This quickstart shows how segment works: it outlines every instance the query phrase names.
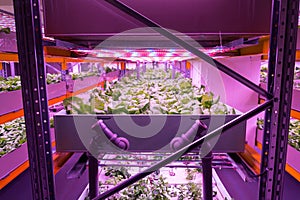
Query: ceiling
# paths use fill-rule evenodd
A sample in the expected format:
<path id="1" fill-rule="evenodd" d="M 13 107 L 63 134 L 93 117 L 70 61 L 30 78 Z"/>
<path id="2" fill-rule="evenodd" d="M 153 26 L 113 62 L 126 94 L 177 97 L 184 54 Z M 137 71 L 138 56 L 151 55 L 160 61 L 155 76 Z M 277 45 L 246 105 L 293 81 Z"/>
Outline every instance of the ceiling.
<path id="1" fill-rule="evenodd" d="M 46 20 L 42 20 L 46 36 L 52 37 L 58 40 L 70 42 L 86 48 L 79 48 L 73 49 L 75 53 L 84 54 L 87 49 L 94 50 L 89 52 L 89 55 L 108 56 L 123 58 L 130 58 L 134 61 L 138 57 L 145 58 L 153 56 L 156 60 L 161 57 L 168 57 L 173 58 L 177 56 L 183 58 L 190 58 L 192 55 L 171 41 L 158 34 L 154 30 L 145 29 L 143 24 L 116 9 L 109 5 L 104 4 L 99 0 L 72 0 L 72 4 L 67 4 L 66 1 L 56 0 L 47 0 L 45 3 L 45 14 L 41 5 L 41 14 Z M 230 5 L 227 0 L 214 0 L 221 5 L 214 4 L 209 0 L 189 0 L 196 5 L 183 3 L 181 0 L 174 0 L 172 5 L 169 0 L 147 0 L 139 1 L 121 0 L 135 9 L 140 12 L 144 12 L 154 20 L 161 24 L 165 24 L 173 30 L 180 30 L 183 34 L 176 31 L 171 31 L 176 35 L 187 42 L 209 54 L 210 52 L 220 51 L 224 52 L 234 46 L 241 45 L 239 46 L 255 44 L 250 42 L 268 33 L 269 29 L 269 22 L 264 20 L 270 11 L 271 4 L 271 0 L 265 1 L 264 9 L 260 9 L 261 0 L 232 0 Z M 13 15 L 0 13 L 0 26 L 8 26 L 15 32 L 14 19 Z M 13 0 L 0 0 L 0 10 L 13 14 Z M 234 14 L 234 10 L 230 10 L 232 6 L 238 6 L 246 11 L 240 10 Z M 191 20 L 191 12 L 198 16 L 198 21 Z M 200 20 L 205 25 L 194 30 L 195 24 L 199 24 Z M 165 7 L 162 13 L 158 7 L 156 1 Z M 211 15 L 211 9 L 217 9 L 219 14 Z M 228 24 L 228 22 L 233 19 L 235 23 Z M 202 9 L 198 9 L 202 1 Z M 207 16 L 200 15 L 206 12 Z M 239 16 L 245 19 L 236 19 Z M 160 18 L 155 18 L 156 13 Z M 227 26 L 223 25 L 227 20 Z M 210 21 L 205 24 L 204 21 Z M 218 30 L 223 28 L 223 31 Z M 159 21 L 161 17 L 163 20 Z"/>
<path id="2" fill-rule="evenodd" d="M 146 17 L 166 28 L 171 32 L 183 36 L 189 36 L 193 40 L 203 47 L 212 47 L 221 46 L 227 43 L 240 38 L 250 38 L 262 35 L 268 34 L 270 25 L 270 17 L 265 17 L 271 15 L 271 0 L 231 0 L 229 3 L 228 0 L 189 0 L 189 4 L 181 0 L 173 0 L 171 4 L 169 0 L 145 0 L 141 1 L 119 0 Z M 109 45 L 119 48 L 127 48 L 131 46 L 135 48 L 179 48 L 174 43 L 159 35 L 155 36 L 156 32 L 149 28 L 134 17 L 129 16 L 117 8 L 102 0 L 72 0 L 72 5 L 60 0 L 47 0 L 44 7 L 45 11 L 45 34 L 50 37 L 68 41 L 90 48 L 94 48 L 100 45 L 104 46 L 103 41 L 110 40 L 118 40 L 114 43 L 110 41 Z M 121 32 L 122 36 L 118 36 Z"/>

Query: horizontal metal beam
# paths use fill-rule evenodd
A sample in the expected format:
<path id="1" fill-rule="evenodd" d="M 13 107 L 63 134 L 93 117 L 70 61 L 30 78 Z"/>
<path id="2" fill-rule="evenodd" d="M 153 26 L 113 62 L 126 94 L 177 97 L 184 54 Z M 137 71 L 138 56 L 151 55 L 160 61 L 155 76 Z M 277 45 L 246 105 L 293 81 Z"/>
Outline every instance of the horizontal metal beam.
<path id="1" fill-rule="evenodd" d="M 257 85 L 247 79 L 239 74 L 218 61 L 214 59 L 202 52 L 198 50 L 198 49 L 187 42 L 176 36 L 158 24 L 154 22 L 138 12 L 119 1 L 117 0 L 104 0 L 124 12 L 129 15 L 151 28 L 155 31 L 159 33 L 185 49 L 206 62 L 215 67 L 224 73 L 228 75 L 246 86 L 261 95 L 268 98 L 272 98 L 272 95 L 265 90 L 261 88 Z"/>
<path id="2" fill-rule="evenodd" d="M 56 62 L 59 63 L 64 63 L 62 62 L 71 63 L 71 62 L 78 63 L 84 62 L 91 63 L 98 63 L 106 61 L 104 59 L 94 58 L 84 58 L 86 59 L 80 58 L 76 58 L 68 57 L 56 56 L 46 55 L 44 56 L 45 62 L 50 63 Z M 14 53 L 6 53 L 0 52 L 0 62 L 19 62 L 19 58 L 18 54 Z"/>
<path id="3" fill-rule="evenodd" d="M 199 139 L 198 139 L 186 146 L 177 151 L 173 154 L 164 159 L 145 170 L 137 174 L 132 176 L 126 180 L 122 182 L 116 186 L 101 194 L 92 200 L 101 200 L 107 198 L 112 195 L 118 192 L 132 184 L 145 177 L 149 175 L 159 169 L 176 160 L 186 153 L 187 152 L 201 145 L 205 139 L 211 139 L 219 134 L 221 133 L 219 132 L 225 131 L 238 124 L 254 116 L 263 111 L 269 107 L 273 105 L 273 100 L 269 100 L 255 108 L 251 110 L 229 122 L 212 131 Z"/>

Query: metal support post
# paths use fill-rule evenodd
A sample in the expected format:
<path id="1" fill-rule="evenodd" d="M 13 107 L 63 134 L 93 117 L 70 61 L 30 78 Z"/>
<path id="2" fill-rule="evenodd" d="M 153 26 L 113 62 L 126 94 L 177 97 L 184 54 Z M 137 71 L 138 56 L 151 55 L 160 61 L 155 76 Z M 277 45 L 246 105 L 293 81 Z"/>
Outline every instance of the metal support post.
<path id="1" fill-rule="evenodd" d="M 145 71 L 146 73 L 146 63 L 143 63 L 142 68 L 144 73 Z"/>
<path id="2" fill-rule="evenodd" d="M 99 186 L 98 171 L 98 160 L 93 156 L 89 154 L 88 156 L 89 176 L 89 195 L 90 199 L 91 199 L 95 198 L 98 194 L 99 190 Z"/>
<path id="3" fill-rule="evenodd" d="M 3 72 L 2 73 L 4 78 L 7 78 L 8 76 L 8 65 L 10 65 L 6 62 L 3 62 L 2 64 L 3 68 Z"/>
<path id="4" fill-rule="evenodd" d="M 269 63 L 268 86 L 268 90 L 274 97 L 274 105 L 266 111 L 265 119 L 263 144 L 261 166 L 261 173 L 262 175 L 259 182 L 259 199 L 273 200 L 282 199 L 284 174 L 285 174 L 285 169 L 289 128 L 293 82 L 295 59 L 297 36 L 298 22 L 299 0 L 273 0 L 272 23 L 271 30 Z"/>
<path id="5" fill-rule="evenodd" d="M 121 70 L 119 74 L 119 80 L 125 76 L 126 70 L 126 64 L 123 60 L 121 63 L 120 61 L 121 69 Z"/>
<path id="6" fill-rule="evenodd" d="M 172 79 L 175 79 L 176 75 L 176 69 L 175 62 L 172 62 L 171 66 L 172 70 Z"/>
<path id="7" fill-rule="evenodd" d="M 203 200 L 212 200 L 213 196 L 212 183 L 212 161 L 213 157 L 212 152 L 209 152 L 206 156 L 201 159 L 202 160 L 202 164 L 203 180 Z"/>
<path id="8" fill-rule="evenodd" d="M 4 77 L 4 73 L 3 66 L 4 63 L 2 62 L 0 62 L 0 77 Z"/>
<path id="9" fill-rule="evenodd" d="M 140 77 L 140 64 L 141 66 L 140 62 L 137 62 L 136 64 L 136 68 L 137 78 L 139 81 Z"/>
<path id="10" fill-rule="evenodd" d="M 48 200 L 55 199 L 55 188 L 54 183 L 52 151 L 50 133 L 48 106 L 46 87 L 46 77 L 44 63 L 40 17 L 40 6 L 38 0 L 14 0 L 14 9 L 16 25 L 16 30 L 19 60 L 21 74 L 22 92 L 26 129 L 26 133 L 32 186 L 33 199 L 37 200 L 48 199 Z"/>
<path id="11" fill-rule="evenodd" d="M 15 77 L 15 63 L 14 62 L 10 62 L 10 66 L 11 76 L 14 77 Z"/>
<path id="12" fill-rule="evenodd" d="M 168 72 L 168 64 L 169 63 L 165 62 L 165 72 Z"/>
<path id="13" fill-rule="evenodd" d="M 185 64 L 185 76 L 186 78 L 190 78 L 191 76 L 191 63 L 188 61 L 186 61 Z"/>

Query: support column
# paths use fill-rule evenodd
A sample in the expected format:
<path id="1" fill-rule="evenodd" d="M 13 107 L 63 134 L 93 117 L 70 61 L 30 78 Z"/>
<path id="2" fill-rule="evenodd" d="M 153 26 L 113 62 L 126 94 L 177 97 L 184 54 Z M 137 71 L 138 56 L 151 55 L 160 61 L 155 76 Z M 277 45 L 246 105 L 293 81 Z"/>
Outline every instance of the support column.
<path id="1" fill-rule="evenodd" d="M 89 154 L 88 156 L 89 160 L 89 194 L 90 199 L 92 199 L 96 197 L 98 195 L 99 191 L 99 187 L 98 170 L 98 160 L 93 156 Z"/>
<path id="2" fill-rule="evenodd" d="M 143 68 L 143 72 L 146 72 L 146 63 L 144 61 L 142 68 Z"/>
<path id="3" fill-rule="evenodd" d="M 175 62 L 171 62 L 170 66 L 171 64 L 172 74 L 172 79 L 175 79 L 176 73 L 176 69 Z"/>
<path id="4" fill-rule="evenodd" d="M 203 184 L 203 200 L 212 200 L 213 196 L 212 185 L 212 161 L 213 157 L 212 152 L 209 152 L 206 156 L 201 159 L 202 160 Z"/>
<path id="5" fill-rule="evenodd" d="M 283 188 L 288 140 L 291 105 L 293 85 L 295 58 L 297 38 L 298 22 L 299 0 L 273 0 L 272 23 L 271 28 L 270 49 L 269 56 L 268 89 L 269 93 L 273 94 L 274 98 L 273 107 L 267 110 L 265 116 L 264 132 L 262 153 L 261 166 L 261 177 L 259 183 L 259 199 L 273 200 L 282 199 Z"/>
<path id="6" fill-rule="evenodd" d="M 188 61 L 186 61 L 185 70 L 185 76 L 186 78 L 190 78 L 191 72 L 191 63 Z"/>
<path id="7" fill-rule="evenodd" d="M 126 64 L 123 60 L 121 63 L 120 61 L 121 68 L 120 75 L 119 73 L 119 78 L 121 78 L 125 76 L 126 66 Z"/>
<path id="8" fill-rule="evenodd" d="M 3 62 L 0 62 L 0 77 L 4 77 L 3 64 Z"/>
<path id="9" fill-rule="evenodd" d="M 168 64 L 169 63 L 165 62 L 165 72 L 168 72 Z"/>
<path id="10" fill-rule="evenodd" d="M 16 30 L 19 60 L 22 88 L 22 94 L 26 127 L 26 132 L 30 170 L 32 186 L 33 199 L 36 200 L 46 199 L 51 200 L 55 199 L 55 188 L 54 183 L 52 151 L 50 133 L 48 106 L 46 80 L 46 76 L 44 64 L 44 58 L 42 42 L 42 38 L 40 18 L 40 9 L 39 0 L 14 0 L 14 9 L 16 25 Z"/>
<path id="11" fill-rule="evenodd" d="M 137 79 L 140 79 L 140 62 L 136 62 L 136 67 Z"/>
<path id="12" fill-rule="evenodd" d="M 10 66 L 11 76 L 14 77 L 15 77 L 15 63 L 14 62 L 10 62 Z"/>

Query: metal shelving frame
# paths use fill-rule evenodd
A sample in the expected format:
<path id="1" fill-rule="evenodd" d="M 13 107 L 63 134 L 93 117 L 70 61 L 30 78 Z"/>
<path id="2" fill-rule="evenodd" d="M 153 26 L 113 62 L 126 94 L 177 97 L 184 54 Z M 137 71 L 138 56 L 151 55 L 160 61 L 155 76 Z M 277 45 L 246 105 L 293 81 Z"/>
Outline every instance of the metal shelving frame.
<path id="1" fill-rule="evenodd" d="M 259 183 L 259 199 L 282 199 L 283 189 L 283 184 L 285 169 L 287 150 L 291 107 L 294 73 L 296 50 L 299 8 L 299 0 L 274 0 L 273 5 L 271 26 L 270 49 L 269 53 L 268 82 L 267 89 L 273 96 L 273 106 L 265 111 L 265 115 L 263 143 L 261 165 L 261 177 Z"/>
<path id="2" fill-rule="evenodd" d="M 17 34 L 17 42 L 21 75 L 22 90 L 22 94 L 26 127 L 26 133 L 32 186 L 34 199 L 55 199 L 55 191 L 53 169 L 52 149 L 51 145 L 48 107 L 48 103 L 46 89 L 46 76 L 44 64 L 44 56 L 43 51 L 39 0 L 14 0 L 14 9 Z"/>
<path id="3" fill-rule="evenodd" d="M 105 0 L 105 1 L 150 27 L 157 27 L 156 31 L 205 61 L 215 65 L 220 70 L 263 96 L 267 97 L 267 101 L 230 122 L 225 124 L 201 138 L 188 145 L 180 150 L 142 172 L 131 177 L 113 188 L 93 199 L 103 199 L 115 193 L 173 161 L 177 159 L 180 155 L 202 143 L 205 138 L 214 137 L 221 129 L 225 130 L 236 125 L 240 122 L 246 120 L 267 109 L 265 120 L 265 130 L 263 144 L 261 174 L 259 189 L 259 199 L 282 199 L 283 180 L 287 148 L 288 129 L 291 106 L 291 93 L 293 85 L 293 75 L 295 60 L 296 45 L 298 22 L 298 16 L 299 0 L 273 0 L 273 12 L 271 30 L 271 40 L 270 45 L 268 91 L 264 90 L 224 65 L 212 59 L 208 56 L 175 36 L 159 25 L 120 2 L 116 0 Z M 38 0 L 14 0 L 19 55 L 22 73 L 21 77 L 22 83 L 23 100 L 25 112 L 29 153 L 29 157 L 34 197 L 36 199 L 55 199 L 51 149 L 51 144 L 49 136 L 49 127 L 45 78 L 43 53 Z M 210 199 L 209 193 L 204 199 Z"/>

